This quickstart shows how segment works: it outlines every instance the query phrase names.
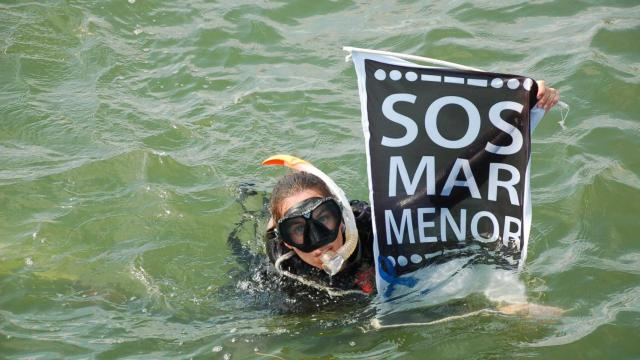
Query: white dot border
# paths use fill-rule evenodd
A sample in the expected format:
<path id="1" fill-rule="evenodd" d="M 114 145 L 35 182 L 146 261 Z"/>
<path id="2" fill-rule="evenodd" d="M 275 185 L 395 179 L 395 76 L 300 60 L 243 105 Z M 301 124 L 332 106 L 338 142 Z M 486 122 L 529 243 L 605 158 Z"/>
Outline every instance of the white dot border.
<path id="1" fill-rule="evenodd" d="M 418 81 L 427 82 L 445 83 L 472 86 L 475 87 L 488 88 L 490 87 L 498 89 L 505 88 L 511 90 L 523 89 L 527 91 L 531 89 L 534 80 L 526 77 L 521 79 L 511 77 L 507 78 L 499 77 L 495 77 L 490 80 L 461 76 L 445 76 L 426 73 L 421 73 L 415 69 L 409 70 L 404 70 L 394 69 L 387 71 L 380 68 L 374 71 L 374 78 L 379 81 L 399 81 L 403 79 L 410 82 L 414 82 Z"/>

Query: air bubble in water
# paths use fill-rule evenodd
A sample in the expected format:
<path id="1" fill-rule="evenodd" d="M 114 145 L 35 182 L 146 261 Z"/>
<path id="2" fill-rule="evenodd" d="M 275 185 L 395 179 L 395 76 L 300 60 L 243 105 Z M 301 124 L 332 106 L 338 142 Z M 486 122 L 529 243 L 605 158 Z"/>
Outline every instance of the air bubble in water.
<path id="1" fill-rule="evenodd" d="M 221 346 L 215 346 L 212 348 L 212 352 L 221 352 L 223 349 L 223 347 Z"/>
<path id="2" fill-rule="evenodd" d="M 135 0 L 128 0 L 128 3 L 133 4 L 137 1 Z"/>

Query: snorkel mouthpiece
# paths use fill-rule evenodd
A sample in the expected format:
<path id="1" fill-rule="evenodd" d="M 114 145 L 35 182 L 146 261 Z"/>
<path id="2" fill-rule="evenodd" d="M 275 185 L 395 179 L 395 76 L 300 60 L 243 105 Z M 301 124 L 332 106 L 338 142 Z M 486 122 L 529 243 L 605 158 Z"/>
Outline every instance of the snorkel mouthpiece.
<path id="1" fill-rule="evenodd" d="M 328 275 L 333 276 L 339 272 L 344 264 L 345 259 L 341 255 L 336 253 L 332 251 L 329 251 L 321 255 L 322 268 Z"/>
<path id="2" fill-rule="evenodd" d="M 331 276 L 337 274 L 342 268 L 346 259 L 348 259 L 354 251 L 358 242 L 358 234 L 354 215 L 349 202 L 344 192 L 330 177 L 307 161 L 290 155 L 274 155 L 263 161 L 262 165 L 276 165 L 285 166 L 295 170 L 307 172 L 320 178 L 327 186 L 333 195 L 339 202 L 342 208 L 343 221 L 345 225 L 345 242 L 336 252 L 330 251 L 321 256 L 322 266 L 323 270 Z"/>

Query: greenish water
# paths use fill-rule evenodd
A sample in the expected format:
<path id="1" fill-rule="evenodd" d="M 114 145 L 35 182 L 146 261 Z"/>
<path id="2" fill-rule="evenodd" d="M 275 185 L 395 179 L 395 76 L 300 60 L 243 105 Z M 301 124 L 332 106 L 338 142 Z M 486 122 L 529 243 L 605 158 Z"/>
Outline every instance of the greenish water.
<path id="1" fill-rule="evenodd" d="M 637 1 L 499 1 L 379 2 L 329 1 L 164 2 L 143 0 L 89 1 L 0 1 L 0 358 L 274 358 L 347 358 L 352 359 L 423 358 L 640 358 L 640 244 L 638 240 L 640 191 L 640 6 Z M 353 314 L 370 308 L 320 309 L 314 313 L 279 315 L 271 312 L 257 289 L 242 286 L 242 265 L 230 256 L 226 236 L 244 218 L 242 236 L 249 249 L 262 251 L 251 225 L 265 223 L 258 210 L 282 170 L 260 168 L 259 161 L 274 153 L 291 153 L 312 161 L 336 180 L 352 198 L 367 198 L 366 167 L 355 76 L 352 64 L 344 62 L 343 44 L 435 57 L 493 71 L 521 73 L 544 80 L 560 89 L 572 112 L 563 124 L 557 110 L 547 115 L 534 134 L 532 174 L 533 225 L 527 264 L 522 276 L 531 301 L 569 309 L 559 320 L 547 321 L 492 315 L 477 316 L 430 326 L 364 331 L 370 318 Z M 251 182 L 256 193 L 241 204 L 242 190 Z"/>

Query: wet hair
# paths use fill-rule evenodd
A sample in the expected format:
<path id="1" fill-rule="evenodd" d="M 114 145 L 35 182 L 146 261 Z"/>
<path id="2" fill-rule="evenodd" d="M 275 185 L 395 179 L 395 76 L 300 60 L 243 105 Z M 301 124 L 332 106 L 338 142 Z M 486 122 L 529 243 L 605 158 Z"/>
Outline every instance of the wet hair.
<path id="1" fill-rule="evenodd" d="M 321 195 L 325 197 L 331 196 L 331 192 L 325 183 L 318 177 L 309 173 L 301 171 L 297 171 L 286 175 L 279 179 L 272 192 L 270 200 L 270 209 L 273 220 L 276 222 L 283 216 L 281 206 L 285 199 L 293 195 L 309 189 L 317 191 Z"/>

